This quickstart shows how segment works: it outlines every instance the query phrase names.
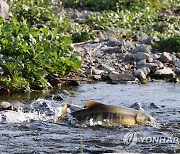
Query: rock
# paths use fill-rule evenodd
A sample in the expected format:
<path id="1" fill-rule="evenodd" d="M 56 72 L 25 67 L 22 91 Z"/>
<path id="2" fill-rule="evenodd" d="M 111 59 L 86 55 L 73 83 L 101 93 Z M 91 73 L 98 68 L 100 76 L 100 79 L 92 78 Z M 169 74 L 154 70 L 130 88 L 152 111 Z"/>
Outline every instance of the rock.
<path id="1" fill-rule="evenodd" d="M 135 102 L 134 104 L 129 107 L 130 108 L 132 108 L 138 110 L 144 111 L 143 107 L 142 109 L 142 104 L 138 102 Z"/>
<path id="2" fill-rule="evenodd" d="M 139 44 L 141 45 L 137 45 L 133 50 L 131 50 L 132 53 L 143 52 L 147 53 L 151 53 L 151 46 L 144 44 Z"/>
<path id="3" fill-rule="evenodd" d="M 110 73 L 115 72 L 115 68 L 113 68 L 104 64 L 102 64 L 98 67 L 100 67 L 100 69 L 106 72 Z"/>
<path id="4" fill-rule="evenodd" d="M 180 58 L 180 52 L 178 52 L 177 54 L 176 52 L 176 57 L 179 58 Z"/>
<path id="5" fill-rule="evenodd" d="M 173 61 L 172 60 L 172 58 L 170 54 L 171 53 L 163 52 L 159 59 L 161 62 L 166 63 Z"/>
<path id="6" fill-rule="evenodd" d="M 174 66 L 180 68 L 180 59 L 176 60 L 173 62 Z"/>
<path id="7" fill-rule="evenodd" d="M 23 103 L 20 102 L 16 102 L 12 104 L 12 110 L 16 111 L 17 110 L 25 106 Z"/>
<path id="8" fill-rule="evenodd" d="M 10 19 L 8 18 L 12 17 L 12 13 L 10 12 L 9 11 L 9 7 L 7 3 L 3 0 L 0 0 L 0 16 L 6 19 Z"/>
<path id="9" fill-rule="evenodd" d="M 160 69 L 164 68 L 164 64 L 158 60 L 154 60 L 154 61 L 157 65 L 159 69 L 160 67 Z"/>
<path id="10" fill-rule="evenodd" d="M 137 65 L 146 64 L 146 59 L 142 59 L 141 61 L 140 59 L 137 63 Z"/>
<path id="11" fill-rule="evenodd" d="M 140 41 L 141 42 L 147 39 L 148 37 L 148 35 L 144 33 L 139 33 L 141 34 L 137 34 L 136 37 L 137 41 Z"/>
<path id="12" fill-rule="evenodd" d="M 139 69 L 134 71 L 134 76 L 138 78 L 139 79 L 146 79 L 146 76 L 150 73 L 150 69 L 146 67 Z"/>
<path id="13" fill-rule="evenodd" d="M 0 75 L 3 75 L 4 74 L 4 70 L 0 67 Z"/>
<path id="14" fill-rule="evenodd" d="M 142 79 L 146 79 L 146 74 L 145 76 L 144 72 L 140 69 L 134 71 L 134 76 L 141 80 Z"/>
<path id="15" fill-rule="evenodd" d="M 100 75 L 105 72 L 102 70 L 101 70 L 94 68 L 92 72 L 92 74 L 96 75 Z"/>
<path id="16" fill-rule="evenodd" d="M 135 46 L 133 42 L 128 40 L 126 41 L 124 41 L 123 44 L 125 48 L 127 51 L 132 50 L 136 47 Z"/>
<path id="17" fill-rule="evenodd" d="M 109 80 L 108 83 L 113 84 L 122 83 L 126 83 L 128 81 L 135 81 L 135 77 L 132 76 L 128 74 L 124 74 L 120 73 L 118 74 L 110 73 L 108 76 Z"/>
<path id="18" fill-rule="evenodd" d="M 127 53 L 126 55 L 125 53 L 124 61 L 128 62 L 133 61 L 135 60 L 133 59 L 135 59 L 133 54 L 129 53 Z"/>
<path id="19" fill-rule="evenodd" d="M 107 45 L 111 47 L 116 46 L 121 46 L 122 44 L 122 40 L 119 40 L 113 37 L 110 37 L 107 43 Z"/>
<path id="20" fill-rule="evenodd" d="M 150 108 L 159 109 L 159 107 L 153 103 L 150 103 Z"/>
<path id="21" fill-rule="evenodd" d="M 154 59 L 153 58 L 151 55 L 150 57 L 148 57 L 146 61 L 148 62 L 146 63 L 152 63 Z"/>
<path id="22" fill-rule="evenodd" d="M 64 97 L 60 94 L 55 95 L 51 94 L 52 95 L 45 96 L 45 99 L 50 100 L 60 101 L 64 100 Z"/>
<path id="23" fill-rule="evenodd" d="M 152 77 L 156 79 L 170 79 L 175 78 L 175 74 L 172 70 L 171 68 L 165 68 L 163 69 L 157 70 L 156 72 L 152 74 Z"/>
<path id="24" fill-rule="evenodd" d="M 117 53 L 121 53 L 121 49 L 118 47 L 106 47 L 102 48 L 102 51 L 105 53 L 110 53 L 108 54 Z"/>
<path id="25" fill-rule="evenodd" d="M 136 66 L 138 70 L 139 69 L 144 68 L 144 67 L 149 68 L 151 72 L 155 72 L 158 68 L 158 65 L 155 63 L 146 63 L 144 64 L 139 64 Z"/>
<path id="26" fill-rule="evenodd" d="M 93 79 L 96 80 L 100 80 L 101 79 L 101 75 L 93 75 Z"/>
<path id="27" fill-rule="evenodd" d="M 160 41 L 160 39 L 156 36 L 148 36 L 147 39 L 146 38 L 143 42 L 142 40 L 143 43 L 152 45 L 153 44 L 156 42 Z"/>
<path id="28" fill-rule="evenodd" d="M 180 78 L 180 68 L 175 68 L 175 73 L 178 78 Z"/>
<path id="29" fill-rule="evenodd" d="M 4 101 L 0 102 L 0 111 L 5 110 L 11 110 L 12 108 L 11 109 L 12 104 L 8 102 Z"/>
<path id="30" fill-rule="evenodd" d="M 151 56 L 147 53 L 141 52 L 137 52 L 134 56 L 137 61 L 149 58 Z"/>

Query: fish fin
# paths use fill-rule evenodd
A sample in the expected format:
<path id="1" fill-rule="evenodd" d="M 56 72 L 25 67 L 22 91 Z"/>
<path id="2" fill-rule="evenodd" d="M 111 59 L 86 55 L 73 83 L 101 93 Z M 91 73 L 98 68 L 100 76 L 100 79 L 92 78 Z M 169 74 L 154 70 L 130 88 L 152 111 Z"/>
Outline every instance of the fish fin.
<path id="1" fill-rule="evenodd" d="M 60 116 L 65 115 L 67 112 L 68 104 L 67 104 L 65 105 L 64 105 L 60 113 Z"/>
<path id="2" fill-rule="evenodd" d="M 67 113 L 67 109 L 69 105 L 67 104 L 65 104 L 61 110 L 60 112 L 60 116 L 55 120 L 55 123 L 62 123 L 63 122 L 63 118 L 66 113 Z"/>
<path id="3" fill-rule="evenodd" d="M 87 101 L 85 105 L 85 108 L 90 108 L 101 105 L 105 105 L 103 104 L 98 102 L 92 101 Z"/>

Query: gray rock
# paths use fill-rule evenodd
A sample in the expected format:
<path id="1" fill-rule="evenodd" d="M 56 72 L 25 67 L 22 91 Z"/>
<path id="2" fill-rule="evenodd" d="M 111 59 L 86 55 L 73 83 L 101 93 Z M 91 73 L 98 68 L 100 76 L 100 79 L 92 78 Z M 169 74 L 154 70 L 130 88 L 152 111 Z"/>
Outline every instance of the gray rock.
<path id="1" fill-rule="evenodd" d="M 121 53 L 121 51 L 122 53 L 121 48 L 117 47 L 105 47 L 101 49 L 104 53 L 110 53 L 108 54 L 117 53 Z"/>
<path id="2" fill-rule="evenodd" d="M 156 36 L 148 36 L 146 40 L 143 41 L 143 43 L 152 45 L 153 44 L 156 42 L 160 41 L 160 39 Z"/>
<path id="3" fill-rule="evenodd" d="M 0 75 L 3 75 L 4 74 L 4 70 L 0 67 Z"/>
<path id="4" fill-rule="evenodd" d="M 122 40 L 119 40 L 113 37 L 110 37 L 107 43 L 107 45 L 112 47 L 115 46 L 121 46 L 122 44 Z"/>
<path id="5" fill-rule="evenodd" d="M 0 0 L 0 16 L 6 19 L 9 19 L 12 15 L 11 11 L 10 13 L 9 11 L 9 7 L 7 3 L 3 0 Z"/>
<path id="6" fill-rule="evenodd" d="M 138 102 L 135 103 L 128 108 L 132 108 L 138 110 L 144 111 L 143 107 L 142 109 L 142 104 Z"/>
<path id="7" fill-rule="evenodd" d="M 157 65 L 159 69 L 160 67 L 160 69 L 164 68 L 164 64 L 158 60 L 154 60 L 154 61 Z"/>
<path id="8" fill-rule="evenodd" d="M 141 59 L 143 60 L 139 60 L 137 63 L 137 65 L 147 64 L 146 63 L 146 59 Z"/>
<path id="9" fill-rule="evenodd" d="M 100 75 L 105 72 L 102 70 L 101 70 L 94 68 L 92 72 L 92 74 L 96 75 Z"/>
<path id="10" fill-rule="evenodd" d="M 119 74 L 110 73 L 108 76 L 109 80 L 108 83 L 114 84 L 121 83 L 125 83 L 129 81 L 135 81 L 136 79 L 136 78 L 132 76 L 133 75 L 119 73 Z"/>
<path id="11" fill-rule="evenodd" d="M 155 72 L 158 68 L 158 65 L 155 63 L 148 63 L 144 64 L 141 64 L 137 65 L 137 69 L 141 69 L 145 67 L 149 68 L 151 72 Z"/>
<path id="12" fill-rule="evenodd" d="M 134 71 L 134 76 L 138 78 L 139 79 L 146 79 L 146 74 L 145 76 L 144 72 L 140 69 Z"/>
<path id="13" fill-rule="evenodd" d="M 135 60 L 133 59 L 135 59 L 133 54 L 129 53 L 127 53 L 126 55 L 125 53 L 124 61 L 128 62 L 133 61 Z"/>
<path id="14" fill-rule="evenodd" d="M 148 35 L 144 33 L 139 33 L 141 34 L 137 34 L 136 37 L 137 41 L 140 41 L 141 42 L 147 39 L 148 37 Z"/>
<path id="15" fill-rule="evenodd" d="M 134 71 L 134 76 L 140 79 L 146 79 L 146 76 L 150 73 L 150 69 L 146 67 L 144 67 L 140 69 Z"/>
<path id="16" fill-rule="evenodd" d="M 115 68 L 113 68 L 109 66 L 105 65 L 107 64 L 102 64 L 98 67 L 100 67 L 100 69 L 106 72 L 110 73 L 115 72 Z"/>
<path id="17" fill-rule="evenodd" d="M 173 62 L 174 66 L 180 68 L 180 59 L 176 60 Z"/>
<path id="18" fill-rule="evenodd" d="M 128 40 L 123 42 L 124 46 L 128 51 L 134 49 L 135 47 L 134 43 L 131 41 Z"/>
<path id="19" fill-rule="evenodd" d="M 163 52 L 159 59 L 160 61 L 164 63 L 171 62 L 172 60 L 172 58 L 170 54 L 171 53 Z"/>
<path id="20" fill-rule="evenodd" d="M 101 75 L 93 75 L 93 79 L 96 80 L 100 80 L 101 79 Z"/>
<path id="21" fill-rule="evenodd" d="M 132 50 L 131 51 L 132 53 L 143 52 L 147 53 L 151 53 L 151 51 L 152 47 L 148 45 L 144 44 L 140 44 L 138 45 Z"/>
<path id="22" fill-rule="evenodd" d="M 147 53 L 141 52 L 137 52 L 134 56 L 137 61 L 149 58 L 151 56 Z"/>
<path id="23" fill-rule="evenodd" d="M 154 59 L 153 58 L 150 54 L 150 58 L 149 56 L 146 61 L 148 62 L 146 63 L 152 63 Z"/>
<path id="24" fill-rule="evenodd" d="M 180 68 L 175 68 L 175 73 L 178 78 L 180 78 Z"/>
<path id="25" fill-rule="evenodd" d="M 175 74 L 171 68 L 165 68 L 163 69 L 157 70 L 152 76 L 153 78 L 158 79 L 171 79 L 175 77 Z"/>

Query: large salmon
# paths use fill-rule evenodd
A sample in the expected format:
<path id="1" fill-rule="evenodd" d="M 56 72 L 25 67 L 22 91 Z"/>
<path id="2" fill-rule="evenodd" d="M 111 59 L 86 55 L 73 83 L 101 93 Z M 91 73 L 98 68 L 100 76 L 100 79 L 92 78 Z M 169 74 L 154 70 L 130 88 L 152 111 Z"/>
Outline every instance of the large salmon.
<path id="1" fill-rule="evenodd" d="M 69 113 L 79 121 L 83 122 L 92 119 L 94 123 L 95 122 L 101 122 L 102 125 L 107 126 L 129 126 L 140 125 L 144 125 L 148 124 L 152 122 L 154 123 L 155 121 L 155 119 L 151 116 L 143 111 L 137 110 L 131 108 L 123 107 L 112 105 L 107 105 L 97 102 L 91 101 L 87 101 L 89 102 L 86 102 L 85 108 L 82 108 L 67 104 L 65 105 L 61 111 L 61 115 L 56 121 L 57 123 L 61 123 L 63 120 L 63 114 L 64 116 L 67 112 L 68 107 L 72 112 Z M 73 109 L 74 107 L 74 111 Z"/>

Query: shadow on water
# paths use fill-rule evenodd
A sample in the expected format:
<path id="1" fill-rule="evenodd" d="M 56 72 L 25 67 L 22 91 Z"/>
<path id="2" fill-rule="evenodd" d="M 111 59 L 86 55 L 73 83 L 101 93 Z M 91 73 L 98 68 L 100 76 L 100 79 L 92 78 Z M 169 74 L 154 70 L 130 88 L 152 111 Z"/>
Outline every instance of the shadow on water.
<path id="1" fill-rule="evenodd" d="M 1 97 L 0 100 L 29 100 L 30 106 L 33 111 L 25 113 L 21 111 L 16 112 L 14 111 L 0 112 L 0 151 L 3 153 L 76 153 L 82 152 L 87 153 L 119 152 L 141 152 L 145 153 L 160 152 L 175 153 L 180 152 L 180 92 L 180 85 L 161 82 L 154 82 L 147 85 L 130 84 L 124 85 L 111 85 L 103 83 L 93 84 L 83 84 L 76 88 L 69 87 L 65 89 L 74 93 L 74 95 L 63 101 L 52 101 L 43 99 L 45 95 L 50 94 L 58 93 L 62 90 L 53 91 L 39 95 L 23 97 L 16 96 L 6 97 Z M 155 117 L 158 121 L 159 127 L 141 126 L 137 126 L 130 128 L 107 128 L 100 126 L 93 126 L 66 124 L 55 124 L 54 121 L 58 114 L 60 109 L 65 103 L 70 102 L 83 106 L 86 100 L 94 100 L 110 104 L 125 106 L 129 106 L 136 102 L 141 102 L 145 111 Z M 45 102 L 47 104 L 47 108 L 41 107 L 36 110 L 38 105 Z M 157 106 L 152 106 L 151 103 L 153 103 Z M 47 114 L 50 110 L 52 114 Z"/>

